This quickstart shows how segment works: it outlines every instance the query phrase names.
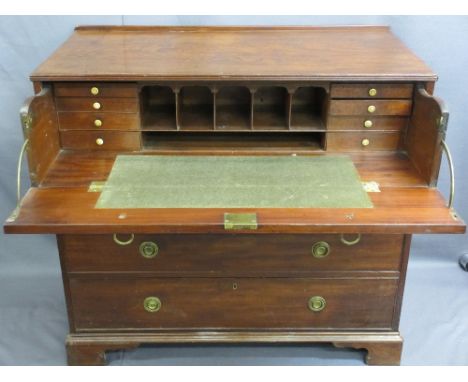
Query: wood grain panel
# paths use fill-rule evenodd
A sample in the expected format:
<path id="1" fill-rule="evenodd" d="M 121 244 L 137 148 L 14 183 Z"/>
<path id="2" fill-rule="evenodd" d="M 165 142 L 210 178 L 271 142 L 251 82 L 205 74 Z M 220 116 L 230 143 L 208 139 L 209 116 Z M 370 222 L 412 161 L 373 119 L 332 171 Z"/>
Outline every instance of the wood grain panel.
<path id="1" fill-rule="evenodd" d="M 219 79 L 254 80 L 283 79 L 353 81 L 409 81 L 413 80 L 432 81 L 436 78 L 435 74 L 391 33 L 389 27 L 166 27 L 96 27 L 80 28 L 47 60 L 30 76 L 34 80 L 56 80 L 65 81 L 84 80 L 129 81 L 144 80 Z"/>
<path id="2" fill-rule="evenodd" d="M 250 234 L 236 235 L 172 235 L 137 235 L 131 245 L 119 246 L 113 240 L 112 235 L 64 235 L 60 237 L 62 254 L 66 260 L 68 272 L 146 272 L 179 275 L 185 274 L 226 275 L 259 275 L 278 274 L 287 275 L 320 271 L 398 271 L 403 240 L 403 235 L 363 235 L 360 242 L 352 247 L 341 243 L 339 235 L 254 235 Z M 150 259 L 143 257 L 139 252 L 139 245 L 148 241 L 156 243 L 159 249 L 158 254 Z M 330 246 L 330 254 L 323 258 L 312 257 L 312 248 L 314 244 L 325 240 Z"/>
<path id="3" fill-rule="evenodd" d="M 60 127 L 61 130 L 138 130 L 140 125 L 139 115 L 136 113 L 121 113 L 117 112 L 113 113 L 95 112 L 59 112 L 58 115 Z M 95 126 L 95 121 L 97 120 L 101 121 L 102 126 L 98 127 Z"/>
<path id="4" fill-rule="evenodd" d="M 369 83 L 361 84 L 350 83 L 346 84 L 331 84 L 331 98 L 365 98 L 376 99 L 383 98 L 408 99 L 412 97 L 413 91 L 413 84 L 397 83 Z M 375 89 L 377 93 L 374 97 L 369 94 L 369 89 Z"/>
<path id="5" fill-rule="evenodd" d="M 25 139 L 29 139 L 27 150 L 27 154 L 31 184 L 34 186 L 38 185 L 46 176 L 48 169 L 52 165 L 60 150 L 60 145 L 58 133 L 58 124 L 54 101 L 49 88 L 43 88 L 38 94 L 27 99 L 20 110 L 20 115 Z"/>
<path id="6" fill-rule="evenodd" d="M 347 329 L 371 328 L 391 329 L 398 279 L 358 279 L 266 278 L 262 279 L 242 278 L 188 278 L 180 279 L 174 278 L 148 279 L 111 278 L 102 275 L 96 278 L 70 278 L 71 301 L 77 330 L 150 330 L 178 328 L 210 328 L 214 329 L 281 328 L 325 329 L 332 328 Z M 308 307 L 308 299 L 313 296 L 322 296 L 326 301 L 326 308 L 320 312 L 313 312 Z M 157 296 L 161 302 L 161 310 L 151 313 L 146 311 L 143 305 L 144 299 L 149 296 Z"/>
<path id="7" fill-rule="evenodd" d="M 56 100 L 57 111 L 79 111 L 94 112 L 98 111 L 102 113 L 109 112 L 125 112 L 136 113 L 138 110 L 138 100 L 135 98 L 112 98 L 96 97 L 92 98 L 88 97 L 58 97 Z M 97 102 L 101 105 L 100 109 L 96 110 L 92 105 Z"/>
<path id="8" fill-rule="evenodd" d="M 426 181 L 429 186 L 436 186 L 437 182 L 441 159 L 441 142 L 445 137 L 449 114 L 442 100 L 436 97 L 431 96 L 423 89 L 418 89 L 415 95 L 414 107 L 414 111 L 411 117 L 406 137 L 405 146 L 408 152 L 410 159 Z"/>
<path id="9" fill-rule="evenodd" d="M 405 116 L 410 115 L 412 102 L 409 100 L 370 100 L 331 100 L 330 102 L 329 115 L 341 115 L 345 116 L 350 115 L 375 116 Z M 375 112 L 372 113 L 368 111 L 368 107 L 372 105 L 375 106 Z"/>

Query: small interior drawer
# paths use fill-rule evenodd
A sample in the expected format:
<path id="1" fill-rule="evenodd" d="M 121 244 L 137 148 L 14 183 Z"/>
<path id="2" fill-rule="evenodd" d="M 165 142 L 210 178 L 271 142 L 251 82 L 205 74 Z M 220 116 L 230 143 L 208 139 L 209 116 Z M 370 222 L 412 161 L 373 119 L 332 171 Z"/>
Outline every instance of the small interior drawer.
<path id="1" fill-rule="evenodd" d="M 132 130 L 139 129 L 139 115 L 136 113 L 117 113 L 119 112 L 111 113 L 89 112 L 58 112 L 59 125 L 61 130 Z"/>
<path id="2" fill-rule="evenodd" d="M 413 91 L 413 84 L 403 83 L 394 84 L 386 83 L 362 83 L 360 84 L 349 83 L 345 84 L 331 84 L 331 98 L 358 98 L 393 99 L 408 99 L 412 97 Z"/>
<path id="3" fill-rule="evenodd" d="M 115 83 L 93 82 L 81 82 L 77 83 L 66 82 L 62 83 L 54 83 L 54 93 L 56 97 L 107 97 L 130 98 L 136 98 L 138 94 L 138 89 L 136 83 Z"/>
<path id="4" fill-rule="evenodd" d="M 94 97 L 96 98 L 86 97 L 79 98 L 77 97 L 58 97 L 56 100 L 56 106 L 58 111 L 75 111 L 96 112 L 98 111 L 102 113 L 109 112 L 127 112 L 136 113 L 138 110 L 138 100 L 134 98 L 114 98 Z"/>
<path id="5" fill-rule="evenodd" d="M 405 129 L 409 119 L 405 117 L 390 117 L 368 116 L 329 116 L 327 123 L 327 129 L 337 131 L 341 130 L 370 131 L 382 130 L 389 131 L 400 131 Z"/>
<path id="6" fill-rule="evenodd" d="M 399 132 L 331 132 L 327 134 L 327 150 L 330 151 L 384 151 L 397 150 L 399 146 L 401 137 Z"/>
<path id="7" fill-rule="evenodd" d="M 355 115 L 368 116 L 410 116 L 412 103 L 411 100 L 331 100 L 329 112 L 330 115 L 351 116 Z"/>
<path id="8" fill-rule="evenodd" d="M 302 278 L 156 278 L 141 277 L 135 278 L 97 275 L 93 277 L 71 277 L 70 282 L 71 307 L 76 330 L 155 330 L 176 328 L 193 329 L 223 329 L 272 328 L 285 329 L 289 328 L 316 329 L 391 329 L 398 282 L 398 278 L 365 278 L 361 279 L 343 278 L 338 279 Z"/>
<path id="9" fill-rule="evenodd" d="M 73 272 L 102 271 L 129 271 L 165 274 L 236 275 L 264 275 L 279 274 L 290 275 L 292 271 L 298 274 L 305 274 L 318 271 L 398 271 L 403 241 L 403 235 L 362 235 L 361 239 L 356 245 L 347 245 L 341 242 L 340 235 L 327 234 L 315 235 L 257 235 L 253 234 L 231 235 L 207 234 L 166 234 L 164 235 L 135 235 L 133 241 L 127 245 L 120 245 L 115 242 L 112 235 L 64 235 L 60 237 L 62 255 L 65 257 L 68 271 Z M 118 235 L 117 240 L 128 241 L 129 235 Z M 356 235 L 349 235 L 346 239 L 353 240 Z M 145 254 L 145 249 L 151 252 Z"/>
<path id="10" fill-rule="evenodd" d="M 111 150 L 134 151 L 140 149 L 140 132 L 106 131 L 61 131 L 60 134 L 61 144 L 62 148 L 68 149 L 87 150 Z"/>

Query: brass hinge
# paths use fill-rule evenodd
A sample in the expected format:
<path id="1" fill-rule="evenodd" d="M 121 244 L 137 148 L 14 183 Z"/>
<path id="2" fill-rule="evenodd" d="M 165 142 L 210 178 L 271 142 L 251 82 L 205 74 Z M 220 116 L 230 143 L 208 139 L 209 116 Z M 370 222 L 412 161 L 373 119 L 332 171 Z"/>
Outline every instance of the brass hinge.
<path id="1" fill-rule="evenodd" d="M 94 181 L 90 183 L 88 190 L 88 192 L 102 192 L 106 183 L 105 181 Z"/>
<path id="2" fill-rule="evenodd" d="M 448 118 L 449 114 L 447 113 L 443 113 L 437 122 L 438 124 L 438 128 L 439 132 L 443 134 L 445 136 L 447 129 L 448 122 Z"/>
<path id="3" fill-rule="evenodd" d="M 20 113 L 20 119 L 23 130 L 25 137 L 27 137 L 29 136 L 29 132 L 32 126 L 33 120 L 32 114 L 27 112 L 25 113 Z"/>
<path id="4" fill-rule="evenodd" d="M 362 184 L 364 191 L 369 193 L 374 192 L 380 192 L 380 187 L 378 182 L 372 181 L 368 181 L 366 182 L 362 182 Z"/>
<path id="5" fill-rule="evenodd" d="M 258 228 L 257 217 L 256 213 L 224 213 L 224 226 L 225 230 L 255 230 Z"/>

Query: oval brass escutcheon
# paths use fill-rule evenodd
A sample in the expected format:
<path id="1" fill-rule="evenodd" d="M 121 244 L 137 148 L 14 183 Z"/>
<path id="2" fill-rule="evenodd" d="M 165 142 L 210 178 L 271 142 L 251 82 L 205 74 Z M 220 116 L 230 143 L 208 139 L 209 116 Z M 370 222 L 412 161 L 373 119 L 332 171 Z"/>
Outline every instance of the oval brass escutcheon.
<path id="1" fill-rule="evenodd" d="M 143 305 L 144 305 L 144 309 L 149 312 L 152 313 L 159 311 L 162 305 L 162 304 L 159 298 L 157 297 L 152 296 L 145 298 Z"/>
<path id="2" fill-rule="evenodd" d="M 158 254 L 159 250 L 159 248 L 157 244 L 153 242 L 142 242 L 140 245 L 139 250 L 141 255 L 146 258 L 153 258 Z"/>
<path id="3" fill-rule="evenodd" d="M 320 241 L 315 243 L 312 247 L 312 255 L 316 258 L 323 258 L 329 255 L 331 250 L 330 246 L 327 242 L 323 241 Z"/>
<path id="4" fill-rule="evenodd" d="M 311 311 L 318 312 L 322 311 L 326 306 L 326 301 L 323 297 L 319 296 L 314 296 L 310 298 L 308 302 L 308 306 Z"/>
<path id="5" fill-rule="evenodd" d="M 92 87 L 90 90 L 91 94 L 94 95 L 98 95 L 99 93 L 99 88 L 97 87 Z"/>

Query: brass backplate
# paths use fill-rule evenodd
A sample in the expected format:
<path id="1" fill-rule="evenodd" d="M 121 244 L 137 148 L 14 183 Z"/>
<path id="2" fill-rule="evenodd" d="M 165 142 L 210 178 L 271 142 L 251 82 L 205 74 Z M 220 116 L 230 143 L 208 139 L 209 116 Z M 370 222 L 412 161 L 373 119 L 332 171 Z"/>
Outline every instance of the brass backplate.
<path id="1" fill-rule="evenodd" d="M 257 217 L 256 213 L 224 213 L 224 226 L 225 230 L 255 230 L 258 228 Z"/>

